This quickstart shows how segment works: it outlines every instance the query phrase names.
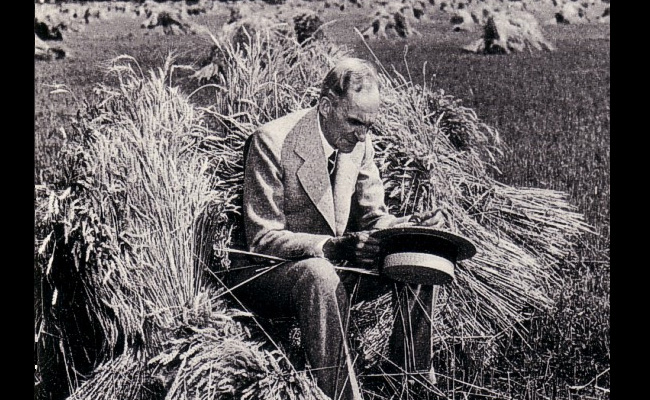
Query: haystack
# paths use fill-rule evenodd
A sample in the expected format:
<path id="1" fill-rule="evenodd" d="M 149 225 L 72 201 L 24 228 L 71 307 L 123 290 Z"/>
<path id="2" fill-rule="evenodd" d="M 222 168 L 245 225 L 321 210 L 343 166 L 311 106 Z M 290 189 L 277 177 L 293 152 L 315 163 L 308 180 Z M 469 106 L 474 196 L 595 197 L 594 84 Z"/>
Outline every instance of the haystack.
<path id="1" fill-rule="evenodd" d="M 259 32 L 264 32 L 268 31 L 287 35 L 292 31 L 290 23 L 286 21 L 277 14 L 268 12 L 260 5 L 243 3 L 230 7 L 230 17 L 226 24 L 222 25 L 220 36 L 235 43 L 246 43 L 250 41 L 249 35 L 254 35 Z"/>
<path id="2" fill-rule="evenodd" d="M 35 7 L 34 26 L 35 33 L 41 40 L 63 40 L 63 32 L 69 29 L 69 21 L 65 18 L 55 9 L 48 5 L 38 6 Z"/>
<path id="3" fill-rule="evenodd" d="M 388 8 L 391 12 L 397 10 L 401 10 L 403 14 L 413 22 L 416 21 L 421 21 L 427 18 L 427 12 L 431 3 L 424 0 L 404 0 L 398 1 L 380 0 L 375 2 L 375 6 L 379 7 Z"/>
<path id="4" fill-rule="evenodd" d="M 423 0 L 411 0 L 410 3 L 413 13 L 414 18 L 421 20 L 427 17 L 428 16 L 427 12 L 428 6 L 427 8 L 427 4 L 428 3 Z M 432 5 L 434 3 L 428 2 Z"/>
<path id="5" fill-rule="evenodd" d="M 68 26 L 61 22 L 53 24 L 39 19 L 38 20 L 38 16 L 34 21 L 34 27 L 35 35 L 42 40 L 63 40 L 63 31 Z"/>
<path id="6" fill-rule="evenodd" d="M 599 21 L 601 19 L 605 17 L 604 13 L 609 6 L 608 3 L 598 0 L 579 1 L 565 0 L 560 1 L 555 1 L 552 11 L 552 19 L 548 17 L 543 17 L 549 19 L 548 23 L 558 24 L 581 24 Z"/>
<path id="7" fill-rule="evenodd" d="M 464 9 L 462 9 L 454 12 L 451 16 L 450 21 L 453 26 L 453 31 L 473 31 L 475 28 L 476 22 L 470 12 Z"/>
<path id="8" fill-rule="evenodd" d="M 98 21 L 107 20 L 110 15 L 105 8 L 100 5 L 95 5 L 87 7 L 83 10 L 83 18 L 85 23 L 88 24 L 94 20 Z M 125 8 L 120 8 L 123 9 Z"/>
<path id="9" fill-rule="evenodd" d="M 151 13 L 149 17 L 145 21 L 141 23 L 141 28 L 156 29 L 167 35 L 192 34 L 198 33 L 198 26 L 188 21 L 186 21 L 180 12 L 176 12 L 169 10 L 159 10 Z"/>
<path id="10" fill-rule="evenodd" d="M 273 16 L 278 22 L 287 23 L 289 28 L 292 30 L 298 43 L 306 45 L 311 41 L 316 40 L 321 40 L 325 38 L 324 32 L 321 29 L 324 23 L 322 17 L 324 10 L 318 6 L 310 7 L 305 7 L 303 0 L 294 0 L 284 3 Z M 270 15 L 268 9 L 264 9 L 256 12 L 264 16 Z M 286 32 L 291 35 L 289 31 Z"/>
<path id="11" fill-rule="evenodd" d="M 370 39 L 407 38 L 413 35 L 421 36 L 421 33 L 412 26 L 412 21 L 415 19 L 414 14 L 410 5 L 394 1 L 389 3 L 384 7 L 380 8 L 375 14 L 373 22 L 366 29 L 361 32 L 365 39 Z"/>
<path id="12" fill-rule="evenodd" d="M 68 51 L 62 46 L 51 46 L 42 40 L 35 34 L 35 50 L 34 57 L 36 60 L 40 60 L 49 61 L 55 59 L 60 59 L 66 57 Z"/>
<path id="13" fill-rule="evenodd" d="M 297 13 L 293 18 L 293 25 L 296 38 L 299 43 L 303 44 L 309 41 L 316 40 L 321 40 L 325 38 L 323 31 L 320 29 L 323 24 L 323 22 L 316 12 L 308 10 Z"/>
<path id="14" fill-rule="evenodd" d="M 605 23 L 609 24 L 610 22 L 610 9 L 608 6 L 603 12 L 603 14 L 597 18 L 597 21 L 601 23 Z"/>
<path id="15" fill-rule="evenodd" d="M 288 12 L 275 14 L 266 12 L 262 9 L 245 3 L 231 7 L 229 20 L 222 27 L 220 34 L 221 39 L 228 42 L 244 54 L 248 51 L 246 44 L 250 42 L 251 38 L 263 32 L 270 32 L 277 38 L 294 40 L 301 45 L 308 45 L 314 41 L 325 39 L 324 33 L 320 30 L 322 22 L 318 14 L 308 9 L 300 8 L 288 10 Z M 191 76 L 202 83 L 213 81 L 223 72 L 224 60 L 223 49 L 217 45 L 213 45 L 209 57 L 201 62 L 199 70 Z"/>
<path id="16" fill-rule="evenodd" d="M 325 0 L 324 3 L 324 8 L 333 8 L 341 10 L 339 11 L 344 11 L 345 9 L 345 0 Z"/>
<path id="17" fill-rule="evenodd" d="M 556 22 L 560 24 L 574 24 L 588 22 L 587 14 L 585 10 L 580 3 L 568 2 L 567 1 L 555 15 Z"/>
<path id="18" fill-rule="evenodd" d="M 291 111 L 313 105 L 318 97 L 318 83 L 336 60 L 348 53 L 317 42 L 309 49 L 272 31 L 249 34 L 245 54 L 229 40 L 216 39 L 225 61 L 213 102 L 205 109 L 191 104 L 177 87 L 168 87 L 171 62 L 153 73 L 141 72 L 129 57 L 118 58 L 112 72 L 121 75 L 116 87 L 99 87 L 97 102 L 83 107 L 59 159 L 60 177 L 37 188 L 36 281 L 40 292 L 35 329 L 39 347 L 57 355 L 69 380 L 74 400 L 137 399 L 150 395 L 177 400 L 187 398 L 322 399 L 307 374 L 295 372 L 271 339 L 258 331 L 255 318 L 227 294 L 221 280 L 230 265 L 228 250 L 239 245 L 244 141 L 259 125 Z M 589 230 L 564 193 L 540 189 L 513 188 L 491 178 L 501 146 L 498 132 L 480 121 L 476 114 L 442 91 L 420 86 L 381 70 L 382 108 L 373 130 L 377 162 L 385 181 L 388 206 L 396 216 L 443 206 L 450 213 L 451 229 L 471 238 L 480 248 L 475 258 L 458 264 L 455 283 L 440 287 L 433 320 L 440 358 L 455 360 L 463 350 L 480 365 L 489 365 L 502 337 L 526 334 L 519 328 L 531 309 L 551 308 L 550 287 L 558 283 L 557 268 L 570 262 L 575 242 Z M 382 365 L 392 317 L 390 302 L 385 299 L 355 305 L 354 339 L 361 357 L 356 360 L 359 370 Z M 411 390 L 406 382 L 386 376 L 387 399 Z M 456 390 L 463 386 L 464 371 L 448 371 L 447 383 Z M 91 328 L 80 345 L 75 323 L 83 318 Z"/>
<path id="19" fill-rule="evenodd" d="M 141 24 L 141 28 L 153 29 L 160 28 L 164 34 L 168 35 L 191 34 L 196 34 L 197 30 L 194 24 L 186 21 L 182 18 L 180 13 L 175 13 L 168 10 L 160 10 L 162 11 L 153 12 L 150 17 Z"/>
<path id="20" fill-rule="evenodd" d="M 183 4 L 185 12 L 189 15 L 199 15 L 208 13 L 214 9 L 214 0 L 193 0 L 191 1 L 187 1 Z"/>
<path id="21" fill-rule="evenodd" d="M 93 21 L 99 21 L 107 19 L 107 8 L 106 6 L 90 4 L 90 5 L 71 3 L 65 3 L 60 5 L 58 10 L 59 15 L 66 20 L 70 30 L 77 31 L 84 29 L 84 26 L 89 24 Z"/>
<path id="22" fill-rule="evenodd" d="M 105 20 L 108 16 L 103 6 L 89 5 L 89 6 L 73 3 L 69 4 L 65 3 L 56 5 L 44 4 L 35 4 L 35 33 L 43 40 L 62 40 L 64 32 L 68 31 L 77 32 L 83 31 L 87 25 L 94 21 Z"/>
<path id="23" fill-rule="evenodd" d="M 475 24 L 483 26 L 494 12 L 494 9 L 486 6 L 478 6 L 470 9 L 470 15 Z"/>
<path id="24" fill-rule="evenodd" d="M 35 37 L 35 51 L 34 58 L 37 60 L 43 60 L 47 61 L 55 59 L 60 59 L 70 55 L 69 50 L 59 42 L 64 40 L 64 32 L 72 30 L 80 30 L 80 25 L 79 21 L 71 22 L 65 14 L 60 12 L 61 9 L 45 4 L 35 4 L 35 11 L 34 25 Z M 54 41 L 60 43 L 56 45 L 46 43 L 46 41 L 50 42 Z"/>
<path id="25" fill-rule="evenodd" d="M 134 2 L 112 2 L 111 4 L 103 6 L 101 3 L 88 7 L 88 11 L 91 17 L 108 20 L 118 17 L 127 17 L 132 19 L 136 19 L 136 9 L 140 7 L 140 5 Z"/>
<path id="26" fill-rule="evenodd" d="M 543 35 L 539 24 L 533 15 L 525 12 L 520 12 L 514 13 L 510 12 L 508 13 L 495 13 L 490 16 L 483 29 L 484 33 L 482 38 L 463 48 L 465 50 L 476 53 L 495 54 L 507 54 L 511 52 L 520 52 L 526 50 L 547 50 L 551 51 L 555 49 L 552 43 L 546 40 Z"/>
<path id="27" fill-rule="evenodd" d="M 224 302 L 227 294 L 209 269 L 211 235 L 204 234 L 228 212 L 228 198 L 223 196 L 233 185 L 222 180 L 229 157 L 242 149 L 215 136 L 205 127 L 205 115 L 174 87 L 168 87 L 173 64 L 170 59 L 162 68 L 145 75 L 132 58 L 125 56 L 114 59 L 110 74 L 120 76 L 118 87 L 97 86 L 98 102 L 81 108 L 58 157 L 58 178 L 37 187 L 37 223 L 35 321 L 37 372 L 40 384 L 35 390 L 46 396 L 52 390 L 57 398 L 69 392 L 71 400 L 148 399 L 163 397 L 172 400 L 191 398 L 256 399 L 292 398 L 324 400 L 324 396 L 305 373 L 296 372 L 277 348 L 263 343 L 268 339 L 255 325 L 253 316 Z"/>
<path id="28" fill-rule="evenodd" d="M 182 8 L 167 5 L 166 3 L 154 3 L 147 1 L 142 6 L 140 12 L 144 14 L 145 19 L 141 24 L 141 28 L 161 32 L 166 35 L 173 35 L 196 34 L 200 32 L 204 29 L 199 25 L 187 19 L 186 14 Z"/>
<path id="29" fill-rule="evenodd" d="M 246 13 L 242 13 L 240 7 L 231 8 L 231 17 L 228 23 L 224 24 L 221 31 L 221 38 L 240 51 L 245 55 L 247 51 L 245 44 L 249 42 L 251 36 L 255 36 L 260 32 L 274 32 L 274 35 L 286 35 L 289 31 L 288 24 L 279 20 L 273 16 L 269 17 L 258 15 L 254 16 Z M 201 83 L 206 83 L 211 82 L 217 79 L 222 75 L 224 67 L 224 52 L 222 47 L 218 45 L 213 45 L 211 49 L 210 54 L 206 59 L 200 62 L 199 68 L 191 77 Z M 245 11 L 249 11 L 245 6 Z"/>

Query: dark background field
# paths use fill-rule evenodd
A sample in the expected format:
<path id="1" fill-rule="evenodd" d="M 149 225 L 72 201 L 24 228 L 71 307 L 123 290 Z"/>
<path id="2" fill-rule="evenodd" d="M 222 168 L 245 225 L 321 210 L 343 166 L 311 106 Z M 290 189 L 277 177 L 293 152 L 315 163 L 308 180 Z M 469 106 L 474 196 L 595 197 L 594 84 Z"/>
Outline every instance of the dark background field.
<path id="1" fill-rule="evenodd" d="M 544 26 L 545 35 L 558 47 L 556 51 L 487 56 L 465 53 L 459 48 L 480 36 L 480 32 L 452 32 L 447 20 L 442 17 L 417 26 L 423 37 L 368 43 L 386 69 L 410 76 L 413 81 L 442 89 L 462 100 L 463 105 L 473 108 L 481 119 L 498 129 L 507 148 L 499 164 L 502 173 L 498 178 L 507 184 L 562 190 L 568 193 L 571 201 L 600 235 L 585 237 L 584 248 L 580 254 L 583 260 L 575 270 L 567 271 L 564 286 L 557 289 L 558 306 L 549 314 L 540 316 L 531 322 L 529 341 L 536 351 L 527 356 L 519 353 L 505 354 L 517 368 L 512 372 L 533 389 L 521 391 L 529 398 L 555 396 L 555 383 L 586 384 L 600 373 L 609 371 L 609 345 L 610 139 L 610 54 L 609 24 Z M 140 29 L 138 20 L 122 18 L 89 24 L 83 32 L 68 32 L 65 42 L 72 52 L 70 58 L 49 62 L 35 62 L 34 77 L 35 103 L 34 130 L 35 183 L 39 183 L 52 165 L 61 137 L 60 128 L 65 128 L 76 111 L 70 94 L 49 94 L 52 84 L 66 84 L 78 98 L 92 97 L 92 87 L 103 80 L 103 64 L 112 57 L 122 54 L 133 55 L 144 69 L 160 66 L 171 50 L 178 55 L 178 63 L 196 64 L 210 53 L 210 39 L 200 36 L 166 36 Z M 362 57 L 373 57 L 352 27 L 364 28 L 370 17 L 366 9 L 344 12 L 327 12 L 325 20 L 337 20 L 326 28 L 326 34 L 337 43 L 346 45 Z M 598 388 L 591 382 L 586 388 L 560 391 L 557 395 L 608 397 L 609 392 Z M 196 17 L 215 31 L 226 20 L 226 10 L 221 16 Z M 609 378 L 607 372 L 596 380 L 596 386 L 609 388 Z M 177 82 L 189 88 L 194 85 L 179 71 Z"/>

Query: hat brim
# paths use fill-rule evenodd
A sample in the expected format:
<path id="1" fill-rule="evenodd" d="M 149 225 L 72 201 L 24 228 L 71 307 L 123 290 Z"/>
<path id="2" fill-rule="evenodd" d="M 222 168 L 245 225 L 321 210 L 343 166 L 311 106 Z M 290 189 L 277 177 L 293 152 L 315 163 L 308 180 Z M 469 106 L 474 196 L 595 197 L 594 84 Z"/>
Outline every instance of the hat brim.
<path id="1" fill-rule="evenodd" d="M 413 245 L 418 243 L 425 247 L 431 245 L 433 246 L 441 244 L 445 247 L 456 250 L 456 260 L 461 260 L 470 258 L 476 254 L 476 247 L 469 239 L 455 233 L 435 228 L 420 226 L 401 226 L 399 227 L 386 228 L 373 232 L 371 236 L 379 239 L 381 248 L 388 246 L 393 242 L 403 241 L 406 239 Z M 436 253 L 436 249 L 422 249 L 427 252 Z"/>
<path id="2" fill-rule="evenodd" d="M 414 226 L 401 226 L 374 231 L 371 235 L 380 241 L 382 263 L 380 268 L 381 274 L 397 281 L 414 284 L 439 285 L 451 282 L 455 277 L 454 271 L 455 263 L 459 260 L 470 258 L 476 253 L 476 248 L 470 240 L 459 235 L 451 232 L 430 227 Z"/>

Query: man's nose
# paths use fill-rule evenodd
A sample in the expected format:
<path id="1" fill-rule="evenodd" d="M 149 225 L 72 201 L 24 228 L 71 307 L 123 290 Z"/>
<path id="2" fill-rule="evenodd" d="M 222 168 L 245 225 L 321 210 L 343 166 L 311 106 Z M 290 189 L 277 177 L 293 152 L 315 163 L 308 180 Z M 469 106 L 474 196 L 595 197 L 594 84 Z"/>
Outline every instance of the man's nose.
<path id="1" fill-rule="evenodd" d="M 363 142 L 365 141 L 367 132 L 367 128 L 365 127 L 361 127 L 355 130 L 355 135 L 357 139 L 359 142 Z"/>

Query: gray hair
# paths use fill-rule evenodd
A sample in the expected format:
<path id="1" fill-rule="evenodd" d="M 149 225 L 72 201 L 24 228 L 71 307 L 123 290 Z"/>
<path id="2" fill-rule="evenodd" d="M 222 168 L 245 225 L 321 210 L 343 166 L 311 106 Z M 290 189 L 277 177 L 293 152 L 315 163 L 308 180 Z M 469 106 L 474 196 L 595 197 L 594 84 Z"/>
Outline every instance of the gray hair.
<path id="1" fill-rule="evenodd" d="M 377 71 L 374 65 L 366 60 L 355 58 L 345 58 L 335 65 L 327 74 L 322 82 L 320 98 L 327 97 L 331 100 L 336 101 L 347 96 L 349 91 L 359 92 L 374 85 L 379 85 L 379 81 Z"/>

